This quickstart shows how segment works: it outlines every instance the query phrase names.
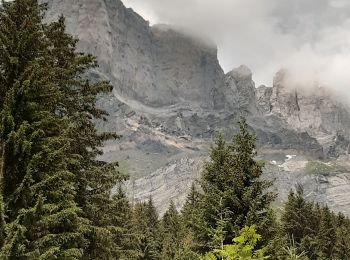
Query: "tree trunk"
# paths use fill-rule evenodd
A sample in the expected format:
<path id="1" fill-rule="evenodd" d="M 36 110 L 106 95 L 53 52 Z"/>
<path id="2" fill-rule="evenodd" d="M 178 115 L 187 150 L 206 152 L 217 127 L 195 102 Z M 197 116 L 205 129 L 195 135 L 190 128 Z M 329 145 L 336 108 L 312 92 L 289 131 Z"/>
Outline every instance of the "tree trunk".
<path id="1" fill-rule="evenodd" d="M 0 193 L 2 196 L 3 192 L 3 186 L 4 188 L 3 182 L 4 178 L 5 160 L 5 144 L 3 140 L 1 138 L 0 140 Z"/>

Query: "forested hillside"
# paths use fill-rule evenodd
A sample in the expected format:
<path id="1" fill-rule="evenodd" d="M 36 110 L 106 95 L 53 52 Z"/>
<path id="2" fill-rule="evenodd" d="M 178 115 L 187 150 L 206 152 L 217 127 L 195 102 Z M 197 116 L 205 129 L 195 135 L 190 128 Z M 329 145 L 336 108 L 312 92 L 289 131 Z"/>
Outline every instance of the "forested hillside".
<path id="1" fill-rule="evenodd" d="M 11 2 L 3 1 L 0 10 L 0 172 L 0 259 L 199 259 L 350 259 L 350 220 L 343 215 L 330 211 L 327 206 L 305 201 L 301 185 L 293 192 L 293 186 L 287 202 L 278 213 L 273 205 L 276 195 L 271 188 L 273 182 L 262 179 L 264 163 L 256 159 L 256 137 L 250 132 L 244 117 L 237 124 L 238 132 L 231 141 L 226 141 L 223 134 L 217 137 L 210 150 L 210 157 L 202 169 L 200 181 L 193 185 L 182 210 L 178 211 L 172 202 L 163 217 L 159 216 L 151 198 L 146 202 L 129 201 L 122 183 L 128 178 L 117 162 L 109 163 L 100 160 L 104 143 L 121 137 L 113 133 L 96 131 L 96 122 L 107 120 L 108 113 L 96 106 L 98 98 L 113 91 L 110 83 L 91 78 L 89 72 L 98 66 L 95 57 L 76 51 L 77 41 L 66 32 L 64 16 L 51 23 L 44 23 L 46 5 L 38 4 L 38 0 L 16 0 Z M 112 193 L 114 186 L 117 191 Z"/>

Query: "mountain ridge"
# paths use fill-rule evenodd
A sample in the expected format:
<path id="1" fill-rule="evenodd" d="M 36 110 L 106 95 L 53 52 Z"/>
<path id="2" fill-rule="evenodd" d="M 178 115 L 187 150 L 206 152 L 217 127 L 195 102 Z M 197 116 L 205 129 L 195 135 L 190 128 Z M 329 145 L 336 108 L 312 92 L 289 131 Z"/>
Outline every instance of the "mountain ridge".
<path id="1" fill-rule="evenodd" d="M 139 185 L 126 184 L 131 191 L 129 195 L 137 199 L 145 199 L 144 195 L 153 196 L 161 212 L 172 198 L 180 206 L 184 199 L 186 189 L 199 175 L 199 162 L 205 160 L 207 152 L 214 136 L 222 130 L 229 139 L 237 130 L 237 122 L 242 114 L 246 117 L 251 129 L 258 137 L 259 153 L 267 163 L 267 177 L 277 179 L 283 176 L 276 186 L 282 202 L 292 185 L 301 179 L 311 192 L 316 193 L 315 200 L 326 204 L 329 200 L 320 187 L 318 196 L 314 188 L 320 186 L 321 179 L 307 174 L 307 162 L 323 160 L 338 164 L 338 159 L 350 153 L 350 113 L 348 108 L 325 94 L 307 95 L 299 90 L 285 87 L 283 71 L 277 73 L 272 87 L 256 87 L 250 69 L 243 65 L 225 74 L 220 65 L 217 56 L 217 48 L 187 35 L 170 26 L 152 26 L 130 8 L 126 8 L 120 0 L 74 0 L 69 2 L 62 0 L 49 0 L 48 5 L 47 21 L 52 20 L 62 13 L 66 17 L 67 31 L 79 39 L 79 50 L 95 55 L 100 65 L 99 69 L 91 72 L 90 77 L 108 79 L 114 87 L 113 93 L 100 99 L 99 103 L 110 115 L 107 122 L 97 123 L 98 131 L 113 131 L 123 136 L 120 141 L 106 143 L 102 159 L 108 161 L 120 161 L 123 167 Z M 334 209 L 349 212 L 350 202 L 337 197 Z M 345 178 L 339 187 L 328 186 L 336 195 L 346 187 L 350 187 L 350 182 L 344 173 L 338 173 Z M 164 180 L 167 188 L 157 188 L 146 183 L 158 182 Z M 295 168 L 295 174 L 282 167 L 287 162 Z M 337 177 L 337 171 L 332 171 L 326 176 L 331 184 L 334 173 Z M 297 155 L 291 161 L 287 160 L 287 155 Z M 178 187 L 180 182 L 185 187 Z"/>

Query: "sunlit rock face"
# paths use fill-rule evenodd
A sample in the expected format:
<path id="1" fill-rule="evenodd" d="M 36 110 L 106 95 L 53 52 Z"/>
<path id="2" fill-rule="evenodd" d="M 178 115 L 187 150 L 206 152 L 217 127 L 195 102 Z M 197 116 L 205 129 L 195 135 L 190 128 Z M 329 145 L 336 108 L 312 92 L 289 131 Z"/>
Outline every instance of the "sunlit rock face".
<path id="1" fill-rule="evenodd" d="M 225 74 L 219 64 L 216 45 L 197 38 L 170 26 L 160 25 L 152 26 L 131 9 L 126 8 L 120 0 L 48 0 L 47 21 L 55 20 L 61 13 L 66 17 L 67 31 L 79 39 L 78 50 L 96 55 L 100 67 L 89 74 L 90 79 L 107 79 L 114 86 L 113 93 L 99 97 L 98 105 L 109 111 L 108 121 L 95 123 L 99 131 L 112 131 L 122 135 L 121 140 L 105 143 L 102 159 L 108 161 L 119 161 L 121 169 L 131 174 L 131 179 L 126 185 L 130 199 L 144 200 L 152 196 L 160 212 L 164 212 L 170 200 L 174 200 L 179 208 L 183 204 L 188 188 L 200 176 L 202 164 L 207 158 L 209 147 L 216 134 L 222 130 L 229 139 L 237 130 L 237 122 L 242 115 L 246 117 L 250 128 L 258 137 L 258 156 L 266 162 L 265 178 L 276 179 L 275 188 L 279 192 L 278 203 L 283 202 L 291 188 L 299 181 L 305 186 L 307 198 L 328 204 L 333 209 L 350 214 L 350 198 L 345 191 L 350 190 L 349 165 L 338 166 L 350 149 L 350 117 L 349 108 L 317 86 L 306 92 L 297 87 L 286 83 L 285 70 L 277 73 L 272 87 L 262 86 L 256 88 L 251 71 L 245 66 L 240 66 Z M 321 171 L 309 169 L 315 163 L 331 163 Z"/>

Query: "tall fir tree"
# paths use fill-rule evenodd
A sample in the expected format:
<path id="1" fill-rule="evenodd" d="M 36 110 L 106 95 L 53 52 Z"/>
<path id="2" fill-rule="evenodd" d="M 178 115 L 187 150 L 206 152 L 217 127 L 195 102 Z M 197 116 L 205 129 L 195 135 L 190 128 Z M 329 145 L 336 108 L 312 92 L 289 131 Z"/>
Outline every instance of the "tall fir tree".
<path id="1" fill-rule="evenodd" d="M 35 5 L 34 1 L 17 1 L 13 3 L 2 1 L 0 12 L 0 38 L 1 42 L 0 63 L 1 69 L 0 82 L 1 96 L 0 94 L 1 116 L 1 136 L 2 166 L 1 170 L 2 184 L 2 191 L 6 199 L 14 191 L 25 175 L 21 162 L 26 163 L 25 154 L 23 153 L 20 161 L 13 161 L 19 157 L 11 157 L 9 149 L 11 148 L 5 143 L 9 142 L 9 135 L 14 128 L 20 129 L 20 123 L 28 121 L 25 108 L 20 102 L 24 102 L 24 95 L 20 93 L 21 89 L 21 85 L 26 79 L 21 80 L 25 71 L 29 72 L 29 68 L 33 62 L 39 57 L 40 50 L 46 47 L 43 33 L 40 27 L 40 13 L 43 9 Z M 22 135 L 26 134 L 24 124 L 22 127 Z M 6 170 L 11 170 L 13 174 L 7 174 Z M 15 214 L 19 210 L 14 208 Z M 29 24 L 28 27 L 23 25 Z M 23 85 L 22 89 L 25 89 Z"/>
<path id="2" fill-rule="evenodd" d="M 317 253 L 316 246 L 316 236 L 318 232 L 320 211 L 319 206 L 312 203 L 306 201 L 303 196 L 303 188 L 298 184 L 296 193 L 292 192 L 290 193 L 282 215 L 281 220 L 282 229 L 284 233 L 288 238 L 293 240 L 297 249 L 298 254 L 305 252 L 310 259 L 315 259 Z"/>
<path id="3" fill-rule="evenodd" d="M 84 258 L 91 259 L 104 256 L 106 258 L 114 256 L 114 249 L 117 245 L 114 244 L 109 221 L 111 212 L 104 206 L 113 203 L 111 199 L 111 190 L 116 183 L 124 179 L 117 169 L 118 164 L 107 164 L 97 159 L 102 153 L 100 149 L 104 142 L 112 138 L 118 138 L 118 136 L 112 133 L 99 133 L 95 127 L 95 122 L 99 120 L 106 120 L 107 113 L 104 110 L 97 107 L 97 98 L 107 94 L 113 89 L 108 82 L 96 80 L 92 82 L 88 80 L 89 72 L 97 67 L 96 59 L 92 56 L 76 52 L 76 47 L 77 41 L 70 35 L 65 32 L 65 27 L 64 18 L 60 17 L 58 21 L 50 24 L 45 27 L 47 36 L 50 40 L 51 44 L 50 53 L 52 57 L 53 66 L 57 68 L 59 72 L 53 80 L 57 83 L 63 96 L 59 107 L 58 112 L 61 117 L 68 117 L 71 122 L 71 130 L 68 135 L 75 141 L 70 150 L 71 155 L 76 158 L 78 163 L 70 165 L 70 170 L 74 173 L 76 180 L 76 199 L 78 206 L 82 208 L 85 217 L 89 220 L 88 231 L 86 235 L 90 243 L 85 252 Z"/>
<path id="4" fill-rule="evenodd" d="M 203 217 L 208 229 L 216 229 L 218 225 L 217 218 L 217 214 L 220 210 L 219 200 L 222 200 L 222 206 L 227 212 L 228 219 L 224 244 L 229 244 L 242 227 L 246 225 L 256 225 L 259 232 L 263 228 L 263 224 L 269 216 L 269 210 L 270 204 L 274 199 L 275 195 L 267 190 L 273 184 L 269 181 L 261 180 L 263 164 L 254 159 L 256 155 L 255 138 L 249 131 L 246 121 L 242 118 L 240 122 L 240 132 L 236 135 L 231 143 L 227 144 L 222 135 L 218 136 L 211 150 L 210 161 L 206 163 L 201 180 L 201 186 L 203 190 Z"/>
<path id="5" fill-rule="evenodd" d="M 119 184 L 116 192 L 113 196 L 110 211 L 110 227 L 112 231 L 113 236 L 113 240 L 115 244 L 114 249 L 115 250 L 114 257 L 117 259 L 131 259 L 134 254 L 134 249 L 132 246 L 132 222 L 131 224 L 132 210 L 129 201 L 123 189 L 121 184 Z"/>
<path id="6" fill-rule="evenodd" d="M 182 249 L 183 229 L 181 219 L 173 201 L 171 202 L 168 209 L 165 213 L 162 219 L 161 223 L 162 245 L 161 259 L 167 260 L 174 259 L 179 259 L 182 253 Z"/>
<path id="7" fill-rule="evenodd" d="M 147 203 L 138 203 L 134 206 L 132 218 L 132 244 L 135 252 L 131 259 L 146 260 L 152 260 L 161 259 L 161 241 L 160 224 L 158 219 L 158 215 L 156 209 L 153 204 L 151 197 Z"/>
<path id="8" fill-rule="evenodd" d="M 72 141 L 68 136 L 69 128 L 69 120 L 57 117 L 57 108 L 62 96 L 58 85 L 51 81 L 58 71 L 50 63 L 50 57 L 47 52 L 50 44 L 45 32 L 42 22 L 44 7 L 33 0 L 18 0 L 13 2 L 2 2 L 0 13 L 0 62 L 1 66 L 0 85 L 2 95 L 1 118 L 1 135 L 3 156 L 2 169 L 2 191 L 3 195 L 6 226 L 5 238 L 1 251 L 2 259 L 31 258 L 78 258 L 82 256 L 86 241 L 83 235 L 83 225 L 85 221 L 81 216 L 81 211 L 75 203 L 74 174 L 69 171 L 68 165 L 74 163 L 74 159 L 66 156 Z"/>
<path id="9" fill-rule="evenodd" d="M 190 190 L 185 203 L 181 211 L 181 216 L 183 224 L 185 234 L 184 241 L 186 249 L 194 253 L 197 252 L 201 252 L 207 246 L 201 243 L 205 240 L 203 236 L 203 230 L 206 228 L 205 223 L 202 217 L 202 210 L 201 195 L 198 191 L 194 183 L 193 183 Z"/>
<path id="10" fill-rule="evenodd" d="M 342 214 L 338 214 L 338 215 L 335 222 L 337 237 L 333 253 L 334 259 L 350 259 L 350 220 L 347 218 Z"/>
<path id="11" fill-rule="evenodd" d="M 320 221 L 316 239 L 317 241 L 317 259 L 333 259 L 333 256 L 336 243 L 337 239 L 336 228 L 335 229 L 334 217 L 328 207 L 324 207 L 321 211 Z"/>
<path id="12" fill-rule="evenodd" d="M 322 207 L 319 205 L 312 202 L 307 202 L 303 197 L 303 189 L 298 185 L 296 194 L 291 192 L 287 201 L 284 212 L 281 219 L 281 224 L 282 230 L 286 236 L 292 238 L 294 251 L 298 255 L 302 254 L 306 258 L 311 260 L 322 259 L 347 259 L 349 250 L 349 220 L 340 214 L 338 215 L 330 211 L 329 207 Z"/>
<path id="13" fill-rule="evenodd" d="M 1 185 L 4 202 L 6 234 L 2 254 L 11 257 L 25 254 L 29 257 L 66 257 L 90 259 L 103 258 L 117 258 L 115 250 L 117 241 L 114 235 L 113 216 L 109 209 L 115 205 L 110 192 L 117 181 L 123 179 L 116 168 L 118 164 L 106 164 L 96 159 L 103 152 L 99 149 L 105 140 L 118 137 L 114 134 L 97 132 L 94 125 L 95 120 L 104 120 L 107 113 L 96 106 L 97 97 L 112 90 L 108 82 L 97 80 L 91 84 L 88 73 L 98 65 L 93 56 L 75 52 L 77 41 L 65 32 L 64 18 L 60 17 L 58 21 L 48 24 L 43 24 L 45 5 L 40 5 L 34 0 L 17 0 L 13 2 L 2 2 L 0 17 L 0 43 L 2 47 L 0 51 L 0 93 L 1 119 L 0 132 Z M 69 221 L 64 226 L 61 221 Z"/>

